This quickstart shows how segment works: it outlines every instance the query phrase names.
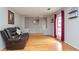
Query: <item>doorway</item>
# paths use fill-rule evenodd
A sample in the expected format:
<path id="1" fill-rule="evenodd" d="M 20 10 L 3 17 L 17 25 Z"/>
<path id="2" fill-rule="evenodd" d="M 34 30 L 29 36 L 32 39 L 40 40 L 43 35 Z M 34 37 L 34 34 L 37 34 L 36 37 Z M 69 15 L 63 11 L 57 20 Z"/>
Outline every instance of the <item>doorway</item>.
<path id="1" fill-rule="evenodd" d="M 60 41 L 64 41 L 64 10 L 62 10 L 57 16 L 55 13 L 54 18 L 54 37 L 60 40 Z"/>

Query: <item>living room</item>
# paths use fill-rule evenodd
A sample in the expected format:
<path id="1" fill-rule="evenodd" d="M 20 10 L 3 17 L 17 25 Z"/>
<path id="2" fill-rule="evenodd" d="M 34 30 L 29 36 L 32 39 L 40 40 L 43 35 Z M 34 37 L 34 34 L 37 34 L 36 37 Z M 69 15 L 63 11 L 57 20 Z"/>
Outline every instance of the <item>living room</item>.
<path id="1" fill-rule="evenodd" d="M 51 11 L 53 10 L 47 10 L 51 8 L 46 7 L 42 8 L 43 7 L 38 8 L 40 7 L 34 7 L 36 8 L 32 7 L 34 8 L 30 7 L 22 8 L 24 7 L 20 8 L 16 7 L 18 8 L 13 7 L 15 8 L 7 7 L 2 7 L 0 8 L 1 16 L 4 16 L 0 18 L 4 20 L 0 20 L 0 22 L 3 24 L 0 25 L 1 29 L 0 30 L 3 30 L 10 27 L 20 27 L 20 28 L 23 33 L 28 33 L 26 32 L 33 33 L 34 33 L 46 35 L 53 35 L 51 36 L 55 35 L 53 33 L 53 25 L 54 27 L 52 20 L 51 21 L 52 17 L 53 19 Z M 12 24 L 9 23 L 8 16 L 8 14 L 9 16 L 8 11 L 10 11 L 14 13 L 14 23 Z M 2 49 L 6 47 L 3 39 L 1 36 L 1 35 L 0 33 L 0 37 L 1 41 L 0 39 L 1 44 L 0 42 L 0 48 Z M 19 10 L 20 10 L 22 14 L 24 10 L 24 14 L 26 13 L 26 15 L 21 14 L 20 14 L 16 11 Z M 49 13 L 49 15 L 48 15 L 44 13 Z M 37 11 L 35 15 L 35 12 L 32 11 Z M 38 21 L 37 22 L 37 23 L 34 22 Z M 37 12 L 40 11 L 39 13 Z M 51 24 L 51 28 L 50 26 Z M 27 15 L 29 16 L 26 16 Z M 40 16 L 41 15 L 43 16 Z"/>
<path id="2" fill-rule="evenodd" d="M 0 0 L 0 59 L 79 59 L 79 27 L 79 1 L 77 0 Z"/>
<path id="3" fill-rule="evenodd" d="M 24 50 L 26 51 L 31 50 L 37 50 L 35 51 L 39 50 L 38 51 L 40 50 L 51 51 L 49 50 L 54 51 L 66 50 L 70 51 L 69 50 L 73 51 L 74 50 L 78 50 L 78 44 L 77 46 L 78 41 L 73 39 L 73 38 L 77 38 L 74 36 L 73 37 L 74 31 L 76 29 L 73 29 L 72 25 L 73 26 L 76 28 L 79 28 L 74 26 L 78 24 L 72 24 L 71 21 L 70 23 L 70 19 L 67 19 L 67 15 L 69 17 L 67 13 L 74 10 L 76 10 L 79 8 L 73 7 L 74 8 L 68 7 L 69 8 L 61 7 L 63 8 L 55 7 L 57 8 L 53 7 L 0 7 L 0 29 L 1 31 L 7 28 L 14 27 L 18 27 L 20 28 L 22 33 L 29 33 L 29 36 L 31 37 L 29 37 L 27 42 L 25 43 L 27 44 Z M 62 26 L 62 29 L 62 30 L 59 29 L 61 29 L 61 27 L 59 28 L 56 28 L 56 24 L 57 26 L 56 22 L 58 21 L 54 21 L 57 19 L 58 20 L 60 20 L 62 14 L 61 13 L 62 10 L 64 10 L 64 15 L 65 13 L 64 20 L 65 24 L 64 26 L 62 22 L 62 25 L 60 25 L 61 23 L 58 25 Z M 2 37 L 0 33 L 0 46 L 1 50 L 6 50 L 6 46 Z M 12 17 L 12 21 L 8 20 L 10 19 L 9 12 L 11 12 L 14 16 Z M 73 23 L 77 22 L 75 20 L 71 20 Z M 75 32 L 75 35 L 79 34 L 77 33 L 79 32 Z M 63 33 L 62 35 L 61 32 L 65 32 L 65 34 Z M 74 30 L 71 31 L 70 27 L 71 28 Z M 55 44 L 53 46 L 53 43 L 57 43 Z M 34 46 L 29 46 L 32 44 Z M 56 19 L 55 19 L 55 15 L 56 15 Z M 63 29 L 65 26 L 65 30 Z M 62 43 L 63 41 L 66 43 Z M 77 41 L 76 43 L 73 41 Z M 35 46 L 34 44 L 35 42 L 36 44 Z M 37 43 L 40 42 L 38 45 Z M 61 30 L 59 32 L 58 30 L 59 30 Z M 72 34 L 72 35 L 70 34 L 71 32 Z M 40 40 L 37 39 L 41 38 L 40 39 Z M 50 43 L 50 44 L 47 43 L 51 42 Z M 47 40 L 45 39 L 48 38 Z M 56 34 L 56 38 L 55 36 Z M 60 42 L 61 40 L 62 42 Z M 69 40 L 70 39 L 72 40 Z M 48 41 L 50 42 L 47 42 Z M 30 43 L 27 43 L 28 42 Z M 39 45 L 40 44 L 42 45 Z"/>

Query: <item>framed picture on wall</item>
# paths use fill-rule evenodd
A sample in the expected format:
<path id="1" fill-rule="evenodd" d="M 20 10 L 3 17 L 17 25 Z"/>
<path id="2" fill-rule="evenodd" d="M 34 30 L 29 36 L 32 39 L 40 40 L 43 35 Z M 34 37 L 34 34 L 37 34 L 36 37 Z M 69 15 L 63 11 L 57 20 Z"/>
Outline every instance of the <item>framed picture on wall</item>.
<path id="1" fill-rule="evenodd" d="M 14 24 L 14 13 L 9 10 L 8 11 L 8 24 Z"/>

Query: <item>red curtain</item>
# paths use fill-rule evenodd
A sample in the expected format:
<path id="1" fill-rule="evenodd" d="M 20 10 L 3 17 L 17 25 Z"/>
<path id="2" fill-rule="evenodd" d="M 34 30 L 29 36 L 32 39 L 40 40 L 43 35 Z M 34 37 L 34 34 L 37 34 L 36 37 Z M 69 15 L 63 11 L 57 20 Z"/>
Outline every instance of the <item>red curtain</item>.
<path id="1" fill-rule="evenodd" d="M 64 10 L 62 10 L 61 13 L 61 19 L 62 21 L 61 26 L 62 26 L 61 29 L 62 27 L 61 32 L 61 41 L 64 41 Z"/>
<path id="2" fill-rule="evenodd" d="M 56 14 L 54 14 L 54 36 L 56 39 Z"/>

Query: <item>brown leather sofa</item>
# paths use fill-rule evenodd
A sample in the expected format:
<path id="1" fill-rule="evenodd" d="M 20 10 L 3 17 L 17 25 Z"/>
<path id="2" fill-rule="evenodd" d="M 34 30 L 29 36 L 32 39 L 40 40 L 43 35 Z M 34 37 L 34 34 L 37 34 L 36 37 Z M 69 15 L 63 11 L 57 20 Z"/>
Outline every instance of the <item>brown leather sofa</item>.
<path id="1" fill-rule="evenodd" d="M 23 49 L 24 48 L 29 37 L 29 34 L 27 33 L 23 33 L 19 35 L 16 33 L 16 29 L 21 29 L 18 27 L 10 27 L 12 28 L 3 29 L 5 30 L 1 31 L 1 34 L 3 38 L 7 49 L 10 50 Z"/>

